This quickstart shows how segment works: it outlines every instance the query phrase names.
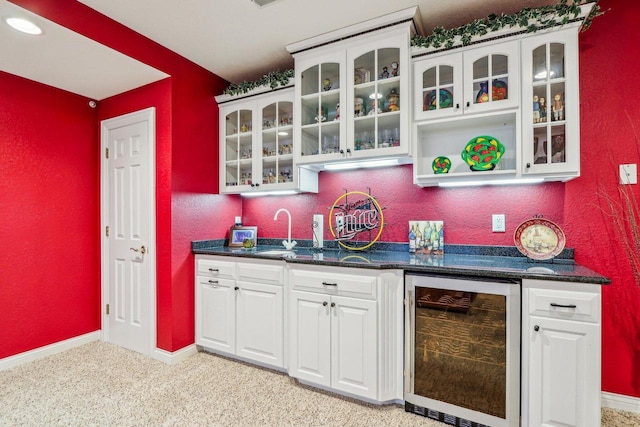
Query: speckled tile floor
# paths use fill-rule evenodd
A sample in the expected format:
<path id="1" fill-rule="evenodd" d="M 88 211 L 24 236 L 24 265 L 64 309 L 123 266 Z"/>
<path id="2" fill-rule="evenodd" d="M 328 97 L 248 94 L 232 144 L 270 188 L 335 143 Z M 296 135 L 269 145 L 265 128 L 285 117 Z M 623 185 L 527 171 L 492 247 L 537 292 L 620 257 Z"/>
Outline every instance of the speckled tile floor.
<path id="1" fill-rule="evenodd" d="M 172 366 L 106 343 L 98 341 L 65 352 L 0 372 L 0 426 L 259 426 L 327 425 L 344 426 L 424 426 L 441 427 L 445 425 L 406 412 L 399 406 L 381 406 L 369 405 L 314 390 L 300 385 L 288 376 L 205 353 L 200 353 Z M 607 427 L 640 426 L 640 415 L 604 409 L 602 425 Z"/>

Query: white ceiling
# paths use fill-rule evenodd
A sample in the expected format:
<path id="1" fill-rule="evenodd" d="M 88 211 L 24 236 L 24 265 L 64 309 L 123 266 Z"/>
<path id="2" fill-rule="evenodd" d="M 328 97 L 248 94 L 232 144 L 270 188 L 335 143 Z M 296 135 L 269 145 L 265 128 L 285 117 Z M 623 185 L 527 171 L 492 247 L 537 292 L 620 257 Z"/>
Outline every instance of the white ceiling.
<path id="1" fill-rule="evenodd" d="M 270 71 L 293 68 L 293 60 L 285 49 L 286 45 L 413 6 L 418 5 L 423 28 L 428 34 L 436 26 L 452 28 L 495 13 L 513 13 L 525 8 L 557 3 L 559 0 L 284 0 L 260 7 L 248 0 L 78 0 L 86 5 L 159 43 L 227 80 L 236 83 L 246 80 L 255 80 Z M 0 25 L 0 69 L 96 99 L 100 99 L 163 78 L 165 74 L 37 16 L 39 22 L 45 21 L 45 37 L 36 38 L 15 33 L 5 25 Z M 0 17 L 4 18 L 14 8 L 26 15 L 34 15 L 4 0 L 0 0 Z"/>
<path id="2" fill-rule="evenodd" d="M 99 100 L 168 77 L 165 73 L 155 69 L 32 13 L 4 0 L 0 1 L 0 70 L 72 92 L 95 100 Z M 43 34 L 38 36 L 23 34 L 4 24 L 4 19 L 10 16 L 28 18 L 43 29 Z"/>

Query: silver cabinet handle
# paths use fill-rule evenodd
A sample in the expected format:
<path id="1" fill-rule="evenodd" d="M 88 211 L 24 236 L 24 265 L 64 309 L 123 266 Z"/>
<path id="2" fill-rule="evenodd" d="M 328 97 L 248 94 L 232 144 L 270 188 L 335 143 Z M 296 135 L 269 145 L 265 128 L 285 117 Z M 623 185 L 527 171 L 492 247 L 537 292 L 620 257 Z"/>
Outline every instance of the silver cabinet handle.
<path id="1" fill-rule="evenodd" d="M 335 283 L 322 282 L 323 285 L 328 286 L 339 286 L 337 285 L 339 284 Z"/>
<path id="2" fill-rule="evenodd" d="M 139 253 L 144 254 L 146 253 L 146 249 L 144 245 L 143 245 L 138 249 L 131 247 L 130 250 L 136 252 L 141 252 Z"/>
<path id="3" fill-rule="evenodd" d="M 209 267 L 208 271 L 212 272 L 216 272 L 220 271 L 218 269 L 210 268 Z"/>

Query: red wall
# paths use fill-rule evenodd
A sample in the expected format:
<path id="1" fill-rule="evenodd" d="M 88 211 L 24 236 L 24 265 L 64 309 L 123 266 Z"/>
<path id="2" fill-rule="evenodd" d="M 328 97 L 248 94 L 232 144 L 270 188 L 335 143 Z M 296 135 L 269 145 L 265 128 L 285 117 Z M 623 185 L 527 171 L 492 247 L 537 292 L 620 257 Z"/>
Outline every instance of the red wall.
<path id="1" fill-rule="evenodd" d="M 218 165 L 216 140 L 217 110 L 209 96 L 221 92 L 222 82 L 184 59 L 72 0 L 45 1 L 15 0 L 12 1 L 171 74 L 170 155 L 159 158 L 158 185 L 171 187 L 170 197 L 166 188 L 158 189 L 158 239 L 167 239 L 158 250 L 158 345 L 171 352 L 193 342 L 193 263 L 189 248 L 190 240 L 223 237 L 234 216 L 242 212 L 244 223 L 259 225 L 261 237 L 285 237 L 287 228 L 283 217 L 275 223 L 272 216 L 279 207 L 287 207 L 293 212 L 295 237 L 311 238 L 310 225 L 312 213 L 328 213 L 329 206 L 345 189 L 366 191 L 369 186 L 385 208 L 387 227 L 382 237 L 387 241 L 406 241 L 406 221 L 421 218 L 442 218 L 445 222 L 447 243 L 512 245 L 512 233 L 519 222 L 537 213 L 562 225 L 577 261 L 613 279 L 611 285 L 603 289 L 603 390 L 640 397 L 640 319 L 635 311 L 640 307 L 640 287 L 633 281 L 628 262 L 602 206 L 598 191 L 615 192 L 618 163 L 640 163 L 637 140 L 630 123 L 640 126 L 640 107 L 632 94 L 640 93 L 637 59 L 640 55 L 635 28 L 640 19 L 640 7 L 634 2 L 600 0 L 603 9 L 612 9 L 594 21 L 593 26 L 580 38 L 582 177 L 565 184 L 555 183 L 533 186 L 459 189 L 420 189 L 412 184 L 410 166 L 365 172 L 321 173 L 319 195 L 240 200 L 236 197 L 215 196 L 218 176 L 208 168 Z M 97 307 L 99 298 L 99 236 L 90 232 L 98 228 L 98 156 L 86 141 L 97 143 L 95 125 L 77 145 L 94 154 L 90 162 L 75 162 L 86 153 L 61 150 L 74 168 L 84 167 L 81 183 L 73 182 L 92 197 L 77 214 L 83 217 L 85 226 L 73 242 L 47 241 L 37 256 L 69 257 L 60 269 L 74 278 L 84 273 L 91 281 L 73 301 L 65 299 L 50 316 L 34 308 L 24 317 L 30 335 L 38 335 L 22 346 L 17 332 L 8 331 L 6 318 L 12 328 L 23 319 L 21 309 L 38 305 L 42 280 L 49 278 L 47 268 L 36 269 L 28 302 L 24 302 L 24 291 L 0 291 L 5 307 L 10 306 L 9 315 L 0 312 L 0 334 L 9 334 L 10 350 L 0 354 L 11 354 L 96 329 L 100 313 L 86 307 Z M 0 204 L 2 242 L 11 231 L 12 242 L 26 254 L 38 246 L 40 223 L 28 219 L 51 207 L 50 195 L 77 202 L 78 192 L 59 191 L 40 194 L 39 202 L 23 214 L 22 204 Z M 70 134 L 67 123 L 39 122 L 43 105 L 22 105 L 29 101 L 4 98 L 0 102 L 16 110 L 14 121 L 22 122 L 21 132 L 28 132 L 28 145 L 37 148 L 53 123 L 56 136 Z M 3 166 L 1 189 L 24 199 L 23 191 L 14 192 L 15 185 L 37 194 L 41 186 L 24 187 L 30 173 L 19 168 L 9 174 Z M 144 97 L 153 96 L 143 91 L 100 103 L 100 117 L 107 117 L 106 107 L 125 113 L 128 104 L 146 105 Z M 73 126 L 89 125 L 81 106 L 47 109 L 52 115 L 63 114 Z M 507 232 L 502 234 L 490 232 L 491 213 L 506 213 Z M 39 157 L 37 151 L 31 172 L 40 174 L 52 168 L 54 177 L 64 173 Z M 0 162 L 15 164 L 16 153 L 2 143 Z M 25 280 L 25 275 L 11 263 L 7 281 Z M 148 90 L 156 94 L 165 90 L 166 81 Z M 16 224 L 21 233 L 7 227 L 7 219 Z M 11 245 L 2 245 L 7 256 L 13 254 Z M 0 134 L 4 140 L 7 127 L 1 121 Z M 65 325 L 57 325 L 66 315 L 70 318 Z M 77 227 L 65 217 L 57 220 Z M 77 98 L 66 94 L 57 94 L 61 98 Z M 79 253 L 88 264 L 78 262 Z M 4 211 L 12 206 L 11 215 Z M 70 244 L 77 250 L 67 251 Z"/>
<path id="2" fill-rule="evenodd" d="M 285 207 L 292 212 L 294 237 L 310 239 L 312 215 L 319 212 L 325 216 L 325 238 L 330 238 L 327 224 L 330 205 L 346 190 L 367 191 L 368 186 L 384 208 L 386 226 L 380 240 L 407 242 L 407 222 L 411 219 L 443 219 L 445 223 L 445 242 L 458 244 L 513 245 L 513 232 L 519 223 L 535 214 L 541 214 L 560 225 L 567 235 L 568 247 L 574 248 L 576 261 L 612 279 L 612 284 L 603 288 L 602 371 L 602 387 L 604 391 L 640 397 L 640 283 L 635 283 L 624 251 L 605 213 L 599 191 L 617 195 L 617 168 L 621 163 L 640 163 L 639 139 L 634 133 L 640 134 L 640 106 L 635 95 L 640 93 L 640 45 L 637 41 L 637 24 L 640 20 L 640 6 L 635 2 L 603 0 L 599 2 L 606 14 L 594 20 L 592 27 L 580 35 L 581 157 L 582 176 L 565 184 L 559 183 L 526 186 L 446 189 L 434 188 L 421 189 L 412 184 L 411 166 L 365 171 L 335 173 L 321 172 L 319 182 L 319 194 L 273 198 L 244 199 L 243 204 L 243 222 L 247 225 L 259 225 L 259 237 L 285 238 L 287 229 L 285 216 L 273 222 L 273 215 L 278 208 Z M 506 233 L 491 233 L 491 217 L 493 213 L 506 213 Z M 638 185 L 634 185 L 636 199 L 640 200 Z"/>
<path id="3" fill-rule="evenodd" d="M 98 130 L 96 126 L 96 111 L 88 106 L 86 98 L 8 74 L 0 71 L 0 196 L 0 358 L 8 356 L 100 329 L 100 314 L 99 157 Z"/>
<path id="4" fill-rule="evenodd" d="M 157 346 L 168 351 L 174 351 L 193 343 L 193 292 L 193 256 L 190 249 L 190 241 L 223 236 L 234 216 L 241 213 L 240 198 L 216 196 L 218 186 L 217 107 L 212 95 L 221 92 L 226 84 L 222 79 L 171 51 L 74 0 L 11 0 L 16 4 L 169 74 L 170 79 L 99 102 L 100 120 L 155 105 L 158 116 L 158 143 L 156 203 L 157 215 Z M 34 348 L 44 344 L 34 341 L 27 347 Z M 91 179 L 100 179 L 97 170 Z M 97 133 L 99 124 L 97 120 L 94 124 Z"/>

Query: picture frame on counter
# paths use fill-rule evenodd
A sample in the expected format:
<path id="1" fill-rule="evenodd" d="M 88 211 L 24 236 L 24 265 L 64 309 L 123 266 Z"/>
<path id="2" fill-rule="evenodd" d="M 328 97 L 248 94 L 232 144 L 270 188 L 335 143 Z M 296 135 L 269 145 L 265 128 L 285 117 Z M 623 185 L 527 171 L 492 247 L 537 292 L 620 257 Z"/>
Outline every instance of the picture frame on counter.
<path id="1" fill-rule="evenodd" d="M 252 248 L 256 246 L 257 242 L 257 226 L 233 226 L 230 228 L 229 239 L 228 247 L 247 247 Z"/>

